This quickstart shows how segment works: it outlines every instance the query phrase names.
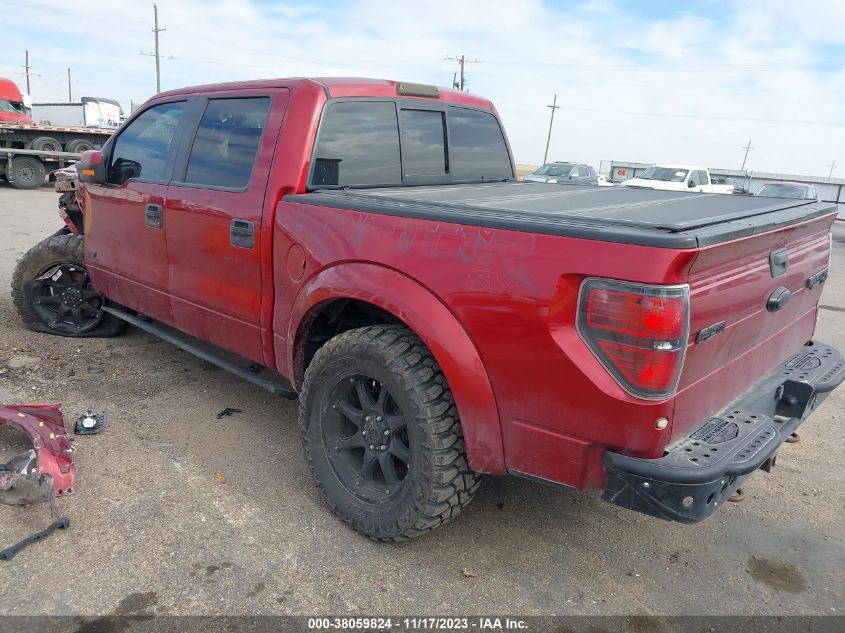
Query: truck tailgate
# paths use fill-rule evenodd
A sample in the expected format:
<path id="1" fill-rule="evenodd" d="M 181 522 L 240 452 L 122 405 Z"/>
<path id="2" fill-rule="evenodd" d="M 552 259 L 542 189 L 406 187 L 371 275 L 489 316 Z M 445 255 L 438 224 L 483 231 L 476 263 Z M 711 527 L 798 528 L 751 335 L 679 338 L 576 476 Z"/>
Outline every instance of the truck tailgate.
<path id="1" fill-rule="evenodd" d="M 827 215 L 774 230 L 702 248 L 689 270 L 690 302 L 690 338 L 675 407 L 672 431 L 673 439 L 682 437 L 703 420 L 738 397 L 811 338 L 815 327 L 817 307 L 830 257 L 830 232 L 833 216 Z M 774 303 L 774 296 L 784 296 L 784 289 L 792 295 L 779 309 Z"/>

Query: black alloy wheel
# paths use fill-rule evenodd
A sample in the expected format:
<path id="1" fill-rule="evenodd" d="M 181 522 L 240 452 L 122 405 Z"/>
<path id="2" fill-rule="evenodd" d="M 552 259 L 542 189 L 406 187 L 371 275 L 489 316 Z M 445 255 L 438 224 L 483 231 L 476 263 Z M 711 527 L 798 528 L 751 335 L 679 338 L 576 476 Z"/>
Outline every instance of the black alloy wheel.
<path id="1" fill-rule="evenodd" d="M 34 280 L 31 291 L 33 309 L 49 327 L 59 333 L 81 335 L 93 330 L 103 320 L 102 298 L 92 285 L 87 270 L 75 264 L 62 263 L 45 271 Z"/>
<path id="2" fill-rule="evenodd" d="M 337 477 L 350 493 L 370 503 L 380 503 L 396 493 L 405 481 L 411 457 L 405 415 L 384 384 L 369 376 L 357 375 L 339 380 L 330 393 L 331 410 L 327 415 L 322 431 L 328 458 Z"/>

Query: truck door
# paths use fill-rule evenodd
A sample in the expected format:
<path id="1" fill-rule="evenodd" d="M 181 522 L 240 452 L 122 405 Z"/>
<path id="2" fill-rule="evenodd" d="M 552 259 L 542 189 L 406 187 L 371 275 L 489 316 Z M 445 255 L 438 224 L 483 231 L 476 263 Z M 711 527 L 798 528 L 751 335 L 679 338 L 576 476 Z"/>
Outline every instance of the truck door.
<path id="1" fill-rule="evenodd" d="M 172 322 L 168 292 L 168 257 L 165 238 L 163 209 L 174 163 L 176 141 L 184 123 L 187 102 L 183 100 L 153 105 L 142 112 L 112 141 L 110 150 L 106 152 L 107 170 L 106 184 L 86 186 L 84 223 L 85 227 L 85 257 L 93 283 L 107 298 L 166 322 Z"/>
<path id="2" fill-rule="evenodd" d="M 191 110 L 196 113 L 194 129 L 181 153 L 165 207 L 170 289 L 174 322 L 177 328 L 264 365 L 261 337 L 261 309 L 264 284 L 271 288 L 272 280 L 262 280 L 261 259 L 272 254 L 262 252 L 262 233 L 273 229 L 263 222 L 267 184 L 289 95 L 286 88 L 253 93 L 212 93 L 196 101 Z"/>

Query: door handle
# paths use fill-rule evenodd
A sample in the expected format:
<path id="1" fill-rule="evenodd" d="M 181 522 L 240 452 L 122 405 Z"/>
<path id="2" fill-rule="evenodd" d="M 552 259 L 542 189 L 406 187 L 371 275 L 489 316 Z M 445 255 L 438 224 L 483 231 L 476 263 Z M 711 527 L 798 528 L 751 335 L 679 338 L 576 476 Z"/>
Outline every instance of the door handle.
<path id="1" fill-rule="evenodd" d="M 254 237 L 255 231 L 253 222 L 239 219 L 232 219 L 230 225 L 230 242 L 233 246 L 250 249 L 254 248 L 255 242 Z"/>
<path id="2" fill-rule="evenodd" d="M 163 209 L 161 205 L 155 204 L 147 204 L 145 207 L 145 224 L 154 228 L 161 229 L 163 225 Z"/>

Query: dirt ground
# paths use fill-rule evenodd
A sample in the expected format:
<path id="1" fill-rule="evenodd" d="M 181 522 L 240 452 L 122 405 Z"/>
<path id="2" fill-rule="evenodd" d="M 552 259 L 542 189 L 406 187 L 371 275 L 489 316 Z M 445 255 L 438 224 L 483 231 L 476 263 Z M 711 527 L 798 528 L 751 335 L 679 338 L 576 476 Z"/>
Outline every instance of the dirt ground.
<path id="1" fill-rule="evenodd" d="M 597 494 L 578 494 L 515 478 L 487 476 L 476 499 L 454 523 L 402 546 L 375 544 L 351 531 L 320 504 L 302 456 L 296 421 L 296 403 L 279 399 L 136 329 L 113 340 L 73 340 L 32 333 L 18 321 L 7 289 L 15 262 L 28 248 L 60 227 L 52 190 L 17 191 L 0 182 L 0 403 L 62 403 L 69 422 L 89 406 L 108 412 L 110 425 L 102 435 L 76 438 L 77 494 L 59 501 L 60 512 L 71 518 L 71 527 L 25 550 L 10 562 L 0 562 L 0 577 L 6 579 L 0 601 L 0 615 L 55 614 L 94 615 L 117 614 L 522 614 L 836 614 L 845 606 L 845 482 L 843 429 L 845 388 L 833 394 L 803 428 L 801 443 L 783 446 L 773 474 L 757 473 L 746 487 L 746 501 L 728 506 L 703 523 L 687 526 L 665 522 L 602 503 Z M 825 289 L 817 337 L 845 350 L 845 227 L 838 223 L 831 277 Z M 47 507 L 24 509 L 0 506 L 0 545 L 6 545 L 47 524 Z M 217 414 L 228 406 L 243 412 L 217 420 Z"/>

